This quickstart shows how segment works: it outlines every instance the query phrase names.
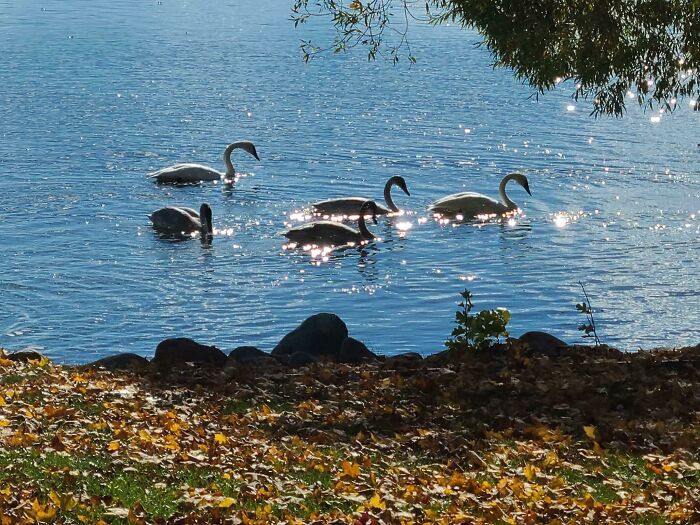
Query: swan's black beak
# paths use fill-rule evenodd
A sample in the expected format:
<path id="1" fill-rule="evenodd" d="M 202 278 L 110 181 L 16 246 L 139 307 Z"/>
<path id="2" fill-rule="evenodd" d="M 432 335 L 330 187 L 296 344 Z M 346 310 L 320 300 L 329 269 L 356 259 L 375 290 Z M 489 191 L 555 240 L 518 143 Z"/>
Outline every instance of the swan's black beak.
<path id="1" fill-rule="evenodd" d="M 524 188 L 531 197 L 532 195 L 532 194 L 529 188 L 529 184 L 526 182 L 524 186 Z"/>
<path id="2" fill-rule="evenodd" d="M 255 159 L 256 157 L 256 160 L 260 161 L 260 159 L 256 151 L 254 150 L 252 153 L 254 157 Z"/>

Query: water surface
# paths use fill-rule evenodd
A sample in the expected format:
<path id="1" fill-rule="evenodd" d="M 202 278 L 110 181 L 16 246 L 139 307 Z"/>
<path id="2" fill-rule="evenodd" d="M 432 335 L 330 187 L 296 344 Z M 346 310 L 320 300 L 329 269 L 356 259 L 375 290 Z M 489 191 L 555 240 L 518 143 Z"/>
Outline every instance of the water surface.
<path id="1" fill-rule="evenodd" d="M 0 344 L 11 349 L 34 347 L 63 362 L 81 362 L 121 350 L 151 355 L 158 341 L 168 336 L 188 336 L 226 350 L 247 343 L 269 350 L 283 334 L 312 312 L 333 311 L 344 317 L 352 333 L 380 353 L 439 351 L 451 330 L 458 293 L 467 286 L 475 295 L 476 309 L 504 306 L 512 311 L 511 333 L 542 328 L 574 343 L 581 340 L 576 326 L 583 320 L 573 306 L 582 299 L 578 281 L 584 282 L 592 300 L 602 341 L 628 349 L 699 342 L 700 273 L 698 267 L 700 226 L 699 115 L 684 108 L 655 122 L 634 107 L 623 120 L 590 118 L 588 105 L 572 103 L 566 89 L 536 99 L 506 71 L 493 71 L 486 51 L 472 48 L 479 36 L 455 27 L 414 27 L 412 47 L 420 62 L 412 67 L 366 62 L 363 53 L 325 57 L 306 65 L 300 60 L 299 39 L 329 34 L 323 25 L 295 31 L 285 3 L 263 0 L 255 2 L 61 0 L 41 2 L 0 1 L 0 47 L 3 51 L 0 98 L 0 246 Z M 413 196 L 396 198 L 408 213 L 397 222 L 383 221 L 374 229 L 382 239 L 361 251 L 348 250 L 318 264 L 307 254 L 282 250 L 284 229 L 292 212 L 315 200 L 354 193 L 380 198 L 384 181 L 392 175 L 404 175 Z M 516 186 L 510 192 L 525 212 L 514 224 L 440 225 L 424 211 L 429 201 L 451 192 L 473 190 L 495 196 L 500 177 L 515 169 L 529 176 L 532 198 Z M 239 153 L 233 161 L 246 176 L 232 188 L 217 184 L 179 188 L 155 186 L 144 179 L 147 172 L 178 162 L 195 161 L 222 168 L 221 153 L 228 142 L 241 138 L 255 141 L 262 163 Z M 162 240 L 150 230 L 147 214 L 167 203 L 198 207 L 204 200 L 212 205 L 216 227 L 229 230 L 210 245 Z"/>

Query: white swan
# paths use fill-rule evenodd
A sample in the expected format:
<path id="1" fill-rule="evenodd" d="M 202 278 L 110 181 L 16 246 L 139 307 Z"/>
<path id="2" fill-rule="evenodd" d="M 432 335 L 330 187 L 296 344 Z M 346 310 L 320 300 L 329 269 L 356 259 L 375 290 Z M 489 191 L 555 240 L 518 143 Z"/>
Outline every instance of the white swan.
<path id="1" fill-rule="evenodd" d="M 246 141 L 239 141 L 228 145 L 224 152 L 223 156 L 226 169 L 225 174 L 207 166 L 189 163 L 170 166 L 149 174 L 149 178 L 160 184 L 166 183 L 194 183 L 202 181 L 215 181 L 223 178 L 229 180 L 234 178 L 235 172 L 231 159 L 231 155 L 234 149 L 242 149 L 254 157 L 259 161 L 260 159 L 252 142 Z"/>
<path id="2" fill-rule="evenodd" d="M 161 208 L 153 212 L 149 217 L 152 223 L 154 229 L 164 234 L 177 235 L 191 234 L 198 231 L 200 232 L 203 238 L 211 237 L 213 233 L 212 218 L 212 211 L 208 204 L 202 203 L 199 214 L 191 208 L 169 206 Z"/>
<path id="3" fill-rule="evenodd" d="M 361 197 L 348 197 L 342 198 L 331 199 L 311 204 L 314 212 L 326 215 L 358 215 L 361 206 L 369 199 Z M 384 189 L 384 198 L 388 208 L 378 204 L 376 214 L 384 215 L 393 212 L 398 212 L 399 208 L 395 204 L 391 196 L 391 188 L 395 185 L 402 189 L 404 193 L 410 196 L 405 179 L 400 176 L 392 176 L 386 183 Z"/>
<path id="4" fill-rule="evenodd" d="M 283 234 L 294 243 L 328 244 L 335 246 L 351 243 L 360 243 L 363 241 L 374 239 L 374 235 L 366 228 L 365 217 L 366 214 L 371 214 L 373 222 L 377 223 L 376 217 L 378 206 L 372 201 L 365 201 L 361 206 L 359 210 L 358 226 L 359 230 L 356 230 L 346 225 L 332 221 L 316 221 L 304 224 L 298 227 L 292 228 Z"/>
<path id="5" fill-rule="evenodd" d="M 523 175 L 518 173 L 511 173 L 503 178 L 499 186 L 499 192 L 500 202 L 493 199 L 482 194 L 473 192 L 464 192 L 452 194 L 435 201 L 429 205 L 428 209 L 436 213 L 448 215 L 461 215 L 465 218 L 473 218 L 480 215 L 489 215 L 494 214 L 501 215 L 518 209 L 517 204 L 512 201 L 506 194 L 505 189 L 508 182 L 512 180 L 520 185 L 531 195 L 527 178 Z"/>

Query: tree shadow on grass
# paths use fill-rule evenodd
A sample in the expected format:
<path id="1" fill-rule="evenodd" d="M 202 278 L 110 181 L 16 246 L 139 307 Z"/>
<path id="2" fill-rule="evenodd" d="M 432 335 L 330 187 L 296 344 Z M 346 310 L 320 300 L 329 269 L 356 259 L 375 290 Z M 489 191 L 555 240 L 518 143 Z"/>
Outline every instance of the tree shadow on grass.
<path id="1" fill-rule="evenodd" d="M 597 446 L 622 451 L 667 451 L 679 448 L 698 449 L 700 444 L 700 346 L 683 349 L 626 354 L 613 350 L 574 346 L 551 356 L 527 355 L 525 348 L 504 345 L 493 349 L 468 353 L 445 352 L 422 360 L 387 360 L 377 363 L 354 366 L 323 362 L 292 370 L 281 366 L 255 367 L 231 367 L 223 371 L 201 368 L 148 375 L 148 388 L 156 390 L 176 384 L 217 396 L 213 404 L 223 418 L 231 414 L 251 416 L 270 437 L 296 435 L 320 443 L 351 443 L 370 435 L 404 439 L 407 446 L 451 450 L 492 436 L 541 437 L 545 431 L 593 442 Z"/>

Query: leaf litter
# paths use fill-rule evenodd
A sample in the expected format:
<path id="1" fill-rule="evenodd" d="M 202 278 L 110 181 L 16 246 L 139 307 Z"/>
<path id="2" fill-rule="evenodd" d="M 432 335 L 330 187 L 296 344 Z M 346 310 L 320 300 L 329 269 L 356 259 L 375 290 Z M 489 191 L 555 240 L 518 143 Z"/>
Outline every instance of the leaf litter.
<path id="1" fill-rule="evenodd" d="M 42 359 L 20 364 L 0 355 L 0 524 L 61 523 L 130 523 L 333 524 L 622 523 L 692 523 L 700 521 L 700 347 L 628 354 L 586 348 L 551 356 L 530 355 L 512 344 L 486 352 L 445 352 L 421 361 L 392 360 L 355 366 L 322 362 L 294 370 L 274 366 L 249 368 L 231 365 L 219 370 L 195 367 L 165 371 L 117 372 L 56 365 Z"/>

